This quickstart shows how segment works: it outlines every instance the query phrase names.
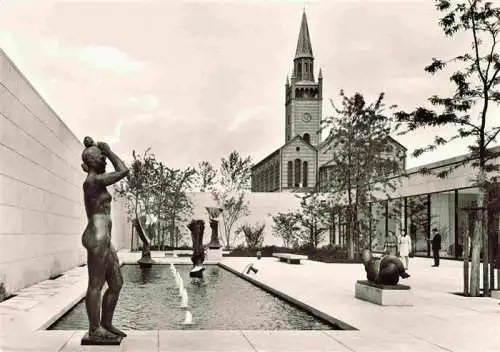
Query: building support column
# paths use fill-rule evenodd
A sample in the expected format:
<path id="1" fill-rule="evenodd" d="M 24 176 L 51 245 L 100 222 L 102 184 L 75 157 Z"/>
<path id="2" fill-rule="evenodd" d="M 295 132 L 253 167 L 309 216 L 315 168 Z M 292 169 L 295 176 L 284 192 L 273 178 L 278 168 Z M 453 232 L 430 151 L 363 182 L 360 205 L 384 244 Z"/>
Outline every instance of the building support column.
<path id="1" fill-rule="evenodd" d="M 430 240 L 431 226 L 431 194 L 427 194 L 427 231 L 425 235 L 427 237 L 425 238 Z M 431 248 L 430 241 L 427 241 L 427 257 L 430 257 Z"/>

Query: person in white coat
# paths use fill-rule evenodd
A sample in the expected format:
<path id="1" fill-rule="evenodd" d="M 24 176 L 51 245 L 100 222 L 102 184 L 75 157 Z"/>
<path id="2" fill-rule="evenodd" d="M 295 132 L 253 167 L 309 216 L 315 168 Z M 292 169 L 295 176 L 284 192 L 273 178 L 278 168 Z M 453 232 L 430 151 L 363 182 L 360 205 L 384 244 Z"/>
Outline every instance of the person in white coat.
<path id="1" fill-rule="evenodd" d="M 399 247 L 400 257 L 405 259 L 404 260 L 405 266 L 405 270 L 409 269 L 408 268 L 409 262 L 409 254 L 411 251 L 411 240 L 409 236 L 407 235 L 406 230 L 403 229 L 401 233 L 402 235 L 399 239 Z"/>

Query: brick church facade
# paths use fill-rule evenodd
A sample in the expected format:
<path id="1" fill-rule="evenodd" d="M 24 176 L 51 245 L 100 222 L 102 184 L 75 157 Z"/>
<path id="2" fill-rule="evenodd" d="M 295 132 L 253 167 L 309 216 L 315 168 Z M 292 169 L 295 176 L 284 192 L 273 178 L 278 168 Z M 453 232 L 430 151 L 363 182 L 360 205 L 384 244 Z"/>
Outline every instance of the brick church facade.
<path id="1" fill-rule="evenodd" d="M 316 188 L 322 180 L 327 178 L 329 169 L 334 167 L 328 154 L 332 143 L 332 139 L 321 141 L 320 128 L 322 117 L 323 89 L 323 78 L 321 68 L 316 78 L 314 72 L 314 59 L 307 21 L 306 13 L 304 11 L 302 18 L 293 66 L 293 71 L 290 81 L 287 76 L 285 87 L 286 91 L 285 112 L 285 144 L 270 154 L 252 167 L 251 188 L 252 192 L 304 191 Z M 390 137 L 389 143 L 393 144 L 393 149 L 404 163 L 406 152 L 406 148 Z"/>

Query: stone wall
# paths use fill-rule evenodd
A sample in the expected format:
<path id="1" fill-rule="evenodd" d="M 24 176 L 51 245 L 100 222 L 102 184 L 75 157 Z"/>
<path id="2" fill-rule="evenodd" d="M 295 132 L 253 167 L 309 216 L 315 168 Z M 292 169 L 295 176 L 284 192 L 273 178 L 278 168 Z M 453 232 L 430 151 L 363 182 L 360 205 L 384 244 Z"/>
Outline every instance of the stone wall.
<path id="1" fill-rule="evenodd" d="M 38 93 L 4 52 L 0 50 L 0 279 L 5 285 L 7 292 L 12 292 L 60 273 L 68 269 L 86 262 L 86 256 L 81 243 L 81 236 L 86 223 L 86 218 L 83 202 L 82 185 L 85 175 L 81 167 L 82 144 Z M 114 242 L 117 248 L 124 248 L 127 241 L 123 215 L 119 213 L 122 206 L 118 203 L 113 211 L 114 227 Z"/>

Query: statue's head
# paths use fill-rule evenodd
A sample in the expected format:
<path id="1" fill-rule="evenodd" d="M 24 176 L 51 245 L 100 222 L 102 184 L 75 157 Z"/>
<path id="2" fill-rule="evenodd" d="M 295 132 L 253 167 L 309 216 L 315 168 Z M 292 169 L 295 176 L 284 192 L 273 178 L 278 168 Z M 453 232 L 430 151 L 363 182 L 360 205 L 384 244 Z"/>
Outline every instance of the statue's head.
<path id="1" fill-rule="evenodd" d="M 87 136 L 84 140 L 84 144 L 86 148 L 84 150 L 81 157 L 83 162 L 82 166 L 83 170 L 87 172 L 94 171 L 97 173 L 104 173 L 106 168 L 106 157 L 92 139 L 92 138 Z"/>

